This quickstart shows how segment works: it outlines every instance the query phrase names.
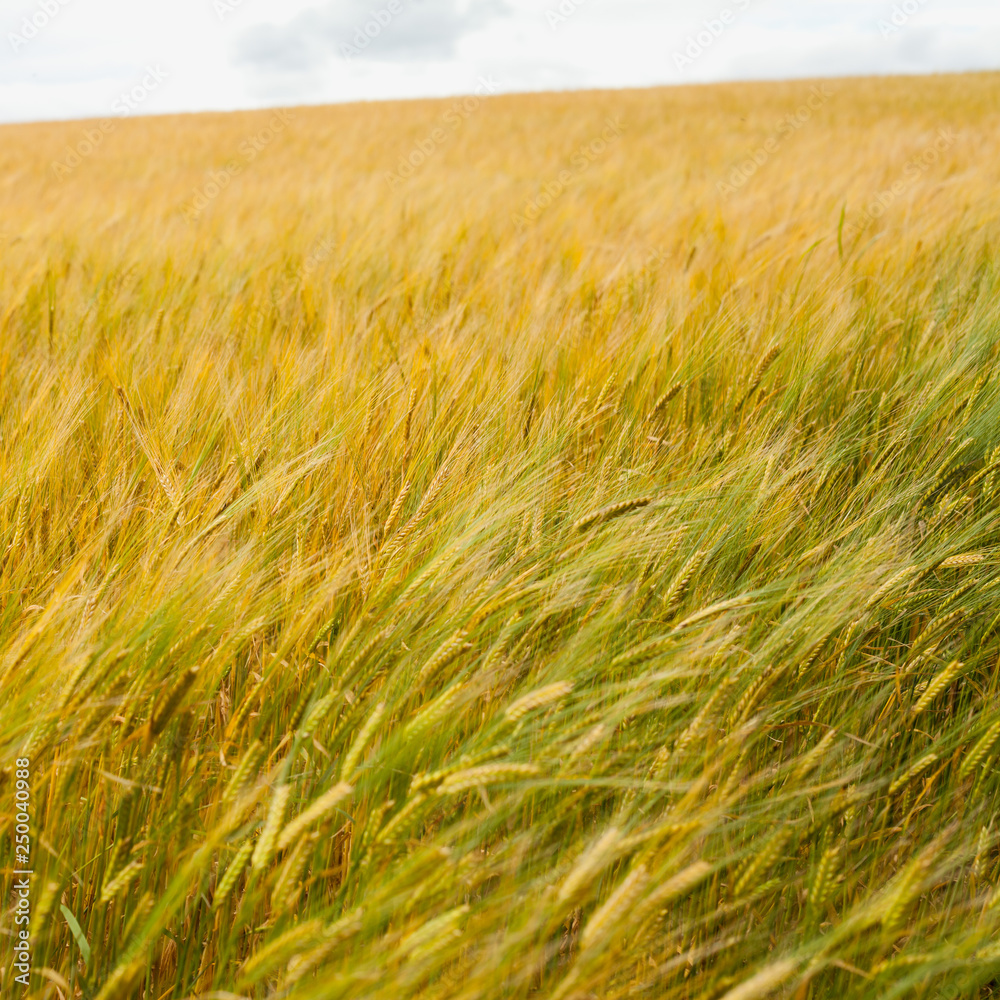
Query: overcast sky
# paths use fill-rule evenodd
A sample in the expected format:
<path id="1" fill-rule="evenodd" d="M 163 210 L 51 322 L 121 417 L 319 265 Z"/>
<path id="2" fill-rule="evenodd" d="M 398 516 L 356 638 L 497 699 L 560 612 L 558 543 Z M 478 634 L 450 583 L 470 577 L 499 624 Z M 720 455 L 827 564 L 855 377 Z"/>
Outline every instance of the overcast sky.
<path id="1" fill-rule="evenodd" d="M 498 91 L 631 87 L 688 82 L 883 73 L 919 73 L 1000 68 L 1000 2 L 993 0 L 541 0 L 139 0 L 0 0 L 0 122 L 276 106 L 471 93 L 483 78 Z"/>

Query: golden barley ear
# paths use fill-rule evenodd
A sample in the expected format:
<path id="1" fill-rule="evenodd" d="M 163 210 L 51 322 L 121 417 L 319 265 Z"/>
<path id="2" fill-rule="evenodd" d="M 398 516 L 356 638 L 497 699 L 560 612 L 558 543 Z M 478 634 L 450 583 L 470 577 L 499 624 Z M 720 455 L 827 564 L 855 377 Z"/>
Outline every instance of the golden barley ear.
<path id="1" fill-rule="evenodd" d="M 661 395 L 652 408 L 646 420 L 651 420 L 663 410 L 676 396 L 685 386 L 684 382 L 678 381 Z"/>
<path id="2" fill-rule="evenodd" d="M 740 400 L 735 407 L 734 412 L 738 413 L 746 404 L 757 390 L 765 374 L 782 350 L 782 345 L 776 344 L 770 347 L 760 359 L 749 379 L 747 388 Z"/>
<path id="3" fill-rule="evenodd" d="M 573 530 L 577 532 L 584 532 L 590 528 L 649 505 L 654 501 L 652 495 L 619 502 L 603 508 L 584 516 L 573 524 Z"/>
<path id="4" fill-rule="evenodd" d="M 958 661 L 952 661 L 930 682 L 912 709 L 912 714 L 915 716 L 920 714 L 928 708 L 936 699 L 961 673 L 964 669 L 964 664 Z"/>

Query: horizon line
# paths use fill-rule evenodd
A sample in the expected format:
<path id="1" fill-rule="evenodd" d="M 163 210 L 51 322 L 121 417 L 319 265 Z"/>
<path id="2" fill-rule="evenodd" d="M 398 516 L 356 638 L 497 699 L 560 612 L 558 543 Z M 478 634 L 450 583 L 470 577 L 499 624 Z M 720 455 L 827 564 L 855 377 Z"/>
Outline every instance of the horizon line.
<path id="1" fill-rule="evenodd" d="M 506 97 L 517 97 L 630 93 L 670 90 L 723 88 L 737 86 L 766 86 L 775 84 L 835 80 L 920 80 L 974 76 L 1000 75 L 1000 67 L 956 70 L 915 71 L 911 73 L 885 72 L 742 78 L 680 82 L 674 81 L 642 85 L 626 85 L 619 87 L 579 87 L 503 90 L 493 94 L 479 96 L 484 100 L 495 100 Z M 33 119 L 22 121 L 0 121 L 0 128 L 9 128 L 93 122 L 109 119 L 132 120 L 142 118 L 170 118 L 217 115 L 255 114 L 288 110 L 316 110 L 324 108 L 440 102 L 470 96 L 473 92 L 461 90 L 442 94 L 365 99 L 327 100 L 315 103 L 265 104 L 257 106 L 145 112 L 126 115 L 106 115 Z"/>

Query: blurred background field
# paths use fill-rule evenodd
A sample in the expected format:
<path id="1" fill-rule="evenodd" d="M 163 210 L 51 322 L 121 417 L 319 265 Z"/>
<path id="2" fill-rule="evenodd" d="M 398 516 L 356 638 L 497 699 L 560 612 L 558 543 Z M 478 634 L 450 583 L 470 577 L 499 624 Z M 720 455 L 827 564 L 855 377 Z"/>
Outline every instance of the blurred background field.
<path id="1" fill-rule="evenodd" d="M 1000 382 L 997 378 L 1000 76 L 982 74 L 518 96 L 289 109 L 279 129 L 271 112 L 0 126 L 0 796 L 11 797 L 15 758 L 30 757 L 34 814 L 33 997 L 556 998 L 989 997 L 998 990 L 1000 741 Z M 12 986 L 12 911 L 0 920 L 4 988 Z"/>

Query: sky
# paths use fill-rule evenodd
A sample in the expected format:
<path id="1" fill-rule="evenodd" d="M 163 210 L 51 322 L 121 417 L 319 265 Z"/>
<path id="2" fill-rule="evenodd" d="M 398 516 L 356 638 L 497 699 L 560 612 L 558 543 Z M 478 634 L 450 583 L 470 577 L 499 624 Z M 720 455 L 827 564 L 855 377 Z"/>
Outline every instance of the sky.
<path id="1" fill-rule="evenodd" d="M 325 0 L 0 0 L 0 122 L 257 108 L 473 93 L 635 87 L 701 82 L 873 74 L 909 74 L 1000 68 L 1000 2 L 992 0 Z"/>

